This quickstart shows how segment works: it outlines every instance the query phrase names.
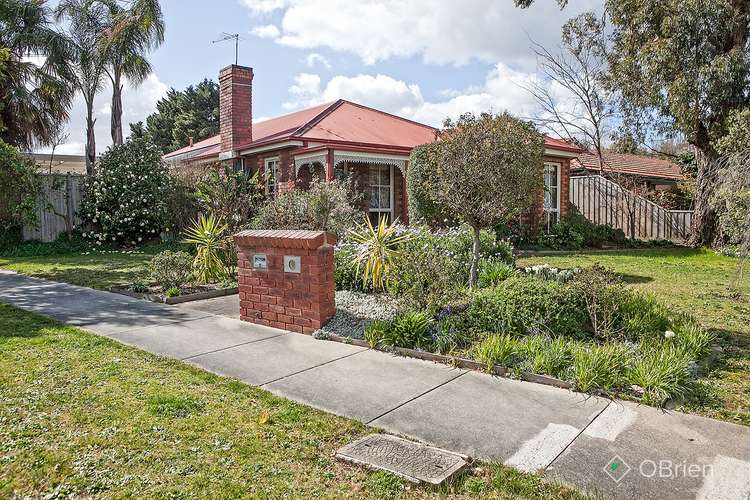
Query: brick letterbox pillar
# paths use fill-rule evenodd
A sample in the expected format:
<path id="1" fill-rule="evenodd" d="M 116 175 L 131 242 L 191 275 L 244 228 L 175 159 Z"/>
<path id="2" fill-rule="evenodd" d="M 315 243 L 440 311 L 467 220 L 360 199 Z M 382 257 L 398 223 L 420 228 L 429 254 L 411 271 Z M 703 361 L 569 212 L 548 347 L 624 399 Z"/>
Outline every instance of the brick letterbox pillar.
<path id="1" fill-rule="evenodd" d="M 334 248 L 336 241 L 335 234 L 320 231 L 284 230 L 247 230 L 234 235 L 234 239 L 238 252 L 238 277 L 240 305 L 240 319 L 254 323 L 284 329 L 300 333 L 310 334 L 327 323 L 335 313 Z"/>

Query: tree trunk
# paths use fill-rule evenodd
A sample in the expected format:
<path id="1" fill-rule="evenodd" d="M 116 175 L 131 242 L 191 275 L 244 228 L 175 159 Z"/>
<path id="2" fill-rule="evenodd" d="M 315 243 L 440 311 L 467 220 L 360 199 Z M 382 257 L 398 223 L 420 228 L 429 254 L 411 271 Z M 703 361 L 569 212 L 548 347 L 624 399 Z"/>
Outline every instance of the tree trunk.
<path id="1" fill-rule="evenodd" d="M 87 114 L 86 125 L 87 139 L 85 151 L 86 157 L 86 171 L 88 175 L 93 175 L 95 171 L 96 152 L 95 125 L 96 120 L 93 116 L 93 100 L 90 100 L 87 104 Z"/>
<path id="2" fill-rule="evenodd" d="M 718 155 L 706 140 L 703 144 L 694 146 L 697 169 L 697 175 L 695 201 L 695 205 L 692 222 L 691 233 L 688 243 L 692 247 L 711 246 L 717 238 L 717 214 L 711 203 L 711 198 L 717 183 L 718 175 L 716 162 Z"/>
<path id="3" fill-rule="evenodd" d="M 113 145 L 121 145 L 123 142 L 122 119 L 122 93 L 123 87 L 121 83 L 121 77 L 120 72 L 117 68 L 113 68 L 113 78 L 112 76 L 113 89 L 111 111 L 111 134 Z"/>
<path id="4" fill-rule="evenodd" d="M 471 289 L 476 286 L 478 279 L 479 266 L 480 254 L 480 229 L 477 227 L 472 227 L 473 231 L 473 256 L 470 271 L 470 276 L 469 285 Z"/>

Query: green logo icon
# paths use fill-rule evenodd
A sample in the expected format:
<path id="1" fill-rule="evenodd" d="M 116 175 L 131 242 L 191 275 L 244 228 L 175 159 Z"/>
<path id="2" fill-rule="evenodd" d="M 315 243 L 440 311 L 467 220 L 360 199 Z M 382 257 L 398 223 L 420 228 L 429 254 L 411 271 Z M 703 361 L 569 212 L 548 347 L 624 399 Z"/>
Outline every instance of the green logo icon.
<path id="1" fill-rule="evenodd" d="M 614 481 L 618 483 L 631 471 L 631 467 L 618 456 L 614 456 L 604 467 L 604 472 Z"/>

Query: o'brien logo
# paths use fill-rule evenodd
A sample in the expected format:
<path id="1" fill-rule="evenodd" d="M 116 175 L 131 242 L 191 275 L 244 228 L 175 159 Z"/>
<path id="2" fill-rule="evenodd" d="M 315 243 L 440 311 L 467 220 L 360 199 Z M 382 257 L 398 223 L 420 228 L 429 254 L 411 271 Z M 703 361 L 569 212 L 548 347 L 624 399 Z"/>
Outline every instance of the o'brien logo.
<path id="1" fill-rule="evenodd" d="M 604 467 L 604 472 L 616 483 L 618 483 L 624 479 L 632 469 L 629 465 L 625 462 L 616 454 Z"/>
<path id="2" fill-rule="evenodd" d="M 695 478 L 708 477 L 711 472 L 711 465 L 689 464 L 685 462 L 674 462 L 670 460 L 660 460 L 656 461 L 648 459 L 643 459 L 638 466 L 638 473 L 645 478 L 664 478 L 668 479 L 679 478 Z M 616 483 L 620 483 L 633 469 L 616 454 L 604 467 L 604 472 Z"/>

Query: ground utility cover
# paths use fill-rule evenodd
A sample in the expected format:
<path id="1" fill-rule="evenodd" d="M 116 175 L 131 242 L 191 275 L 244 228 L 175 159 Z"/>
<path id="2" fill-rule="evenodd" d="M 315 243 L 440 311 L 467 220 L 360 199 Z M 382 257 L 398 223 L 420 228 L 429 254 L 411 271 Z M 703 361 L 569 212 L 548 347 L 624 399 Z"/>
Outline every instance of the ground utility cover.
<path id="1" fill-rule="evenodd" d="M 364 465 L 371 468 L 388 471 L 414 482 L 424 482 L 437 485 L 465 469 L 468 465 L 468 458 L 455 453 L 385 434 L 373 434 L 360 439 L 339 449 L 336 454 L 337 458 L 349 462 Z"/>

